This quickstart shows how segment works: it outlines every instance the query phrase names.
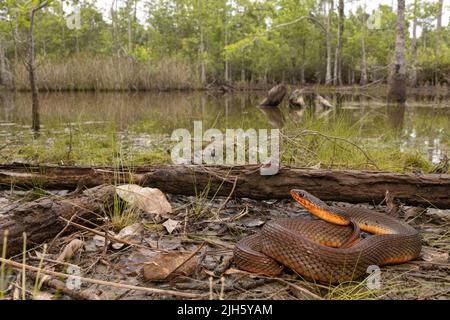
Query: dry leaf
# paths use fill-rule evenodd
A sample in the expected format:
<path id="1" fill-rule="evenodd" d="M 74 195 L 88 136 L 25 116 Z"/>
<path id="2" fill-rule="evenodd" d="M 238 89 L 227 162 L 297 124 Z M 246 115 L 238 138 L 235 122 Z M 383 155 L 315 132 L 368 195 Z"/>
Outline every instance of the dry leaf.
<path id="1" fill-rule="evenodd" d="M 139 223 L 135 223 L 135 224 L 128 226 L 124 228 L 117 234 L 116 238 L 118 238 L 122 240 L 131 241 L 129 242 L 137 241 L 143 228 L 141 224 Z M 122 248 L 125 244 L 120 242 L 116 242 L 112 244 L 112 247 L 117 250 Z"/>
<path id="2" fill-rule="evenodd" d="M 436 263 L 441 262 L 445 263 L 448 262 L 449 258 L 449 253 L 436 251 L 428 248 L 422 248 L 422 259 L 429 262 Z"/>
<path id="3" fill-rule="evenodd" d="M 53 296 L 54 297 L 51 293 L 40 291 L 34 296 L 34 300 L 53 300 Z"/>
<path id="4" fill-rule="evenodd" d="M 68 244 L 67 244 L 62 252 L 56 260 L 61 262 L 63 261 L 70 260 L 76 253 L 79 249 L 83 247 L 84 243 L 82 240 L 78 239 L 74 239 Z"/>
<path id="5" fill-rule="evenodd" d="M 4 198 L 0 198 L 0 209 L 7 207 L 10 203 L 10 201 L 8 199 Z"/>
<path id="6" fill-rule="evenodd" d="M 194 252 L 169 252 L 165 253 L 160 253 L 153 257 L 152 259 L 145 263 L 142 269 L 142 274 L 146 280 L 162 280 L 169 279 L 177 275 L 181 274 L 187 276 L 191 275 L 195 270 L 197 266 L 197 259 L 195 256 L 191 257 Z"/>
<path id="7" fill-rule="evenodd" d="M 154 214 L 159 215 L 166 216 L 172 212 L 172 208 L 165 195 L 159 189 L 153 188 L 144 188 L 137 185 L 130 184 L 128 185 L 122 185 L 117 187 L 116 191 L 119 197 L 130 204 L 131 206 L 139 209 L 145 212 Z"/>
<path id="8" fill-rule="evenodd" d="M 169 219 L 162 224 L 165 227 L 169 234 L 171 234 L 178 226 L 180 222 L 180 221 Z"/>

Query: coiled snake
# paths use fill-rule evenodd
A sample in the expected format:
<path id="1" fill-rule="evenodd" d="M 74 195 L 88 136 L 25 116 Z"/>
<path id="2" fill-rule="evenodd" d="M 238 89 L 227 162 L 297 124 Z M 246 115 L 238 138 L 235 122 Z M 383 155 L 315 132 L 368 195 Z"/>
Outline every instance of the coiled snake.
<path id="1" fill-rule="evenodd" d="M 312 214 L 323 220 L 313 220 L 302 218 L 287 218 L 267 222 L 259 233 L 244 238 L 235 246 L 234 253 L 235 261 L 239 269 L 266 275 L 278 275 L 285 266 L 306 277 L 324 283 L 335 283 L 354 280 L 366 273 L 368 267 L 372 265 L 380 266 L 388 264 L 398 264 L 417 258 L 421 250 L 421 238 L 415 229 L 402 221 L 375 211 L 358 207 L 352 207 L 344 209 L 330 206 L 303 190 L 295 189 L 291 191 L 292 197 Z M 375 234 L 362 239 L 360 235 L 360 230 Z"/>

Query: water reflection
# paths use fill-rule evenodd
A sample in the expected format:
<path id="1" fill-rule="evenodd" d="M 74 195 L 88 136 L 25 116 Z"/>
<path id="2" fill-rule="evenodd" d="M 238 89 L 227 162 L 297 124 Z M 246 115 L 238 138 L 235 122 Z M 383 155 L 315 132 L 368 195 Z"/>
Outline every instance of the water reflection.
<path id="1" fill-rule="evenodd" d="M 405 103 L 395 103 L 391 104 L 387 104 L 386 109 L 386 120 L 388 124 L 388 126 L 398 133 L 401 133 L 404 127 L 405 117 L 406 106 Z"/>
<path id="2" fill-rule="evenodd" d="M 289 107 L 287 99 L 278 107 L 257 108 L 265 92 L 254 92 L 247 94 L 238 94 L 228 93 L 217 95 L 206 93 L 180 93 L 85 93 L 41 94 L 41 119 L 44 129 L 53 132 L 61 132 L 70 125 L 75 126 L 84 124 L 100 130 L 108 125 L 121 132 L 145 134 L 170 134 L 174 129 L 183 128 L 192 129 L 194 120 L 203 120 L 203 128 L 216 128 L 222 130 L 229 128 L 257 129 L 282 128 L 308 128 L 317 122 L 332 123 L 345 119 L 345 125 L 357 129 L 358 137 L 379 141 L 381 137 L 393 133 L 400 149 L 414 148 L 422 151 L 430 160 L 439 161 L 443 154 L 449 153 L 450 137 L 450 99 L 446 97 L 434 97 L 430 100 L 420 96 L 410 96 L 406 106 L 387 106 L 384 98 L 367 94 L 353 95 L 344 93 L 336 95 L 323 95 L 334 108 L 327 108 L 305 98 L 304 107 Z M 31 102 L 30 95 L 26 93 L 13 94 L 0 92 L 0 137 L 14 137 L 19 132 L 29 132 L 31 121 Z M 343 133 L 347 128 L 340 128 Z"/>
<path id="3" fill-rule="evenodd" d="M 284 120 L 283 115 L 279 107 L 261 106 L 256 107 L 265 115 L 272 128 L 281 129 L 284 125 Z"/>

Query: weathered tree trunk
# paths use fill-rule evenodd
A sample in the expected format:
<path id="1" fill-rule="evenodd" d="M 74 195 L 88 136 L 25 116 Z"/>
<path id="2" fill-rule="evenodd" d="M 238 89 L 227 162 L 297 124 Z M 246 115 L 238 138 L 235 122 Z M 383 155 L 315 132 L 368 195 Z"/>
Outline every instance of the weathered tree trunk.
<path id="1" fill-rule="evenodd" d="M 405 53 L 405 0 L 398 0 L 397 15 L 396 45 L 395 48 L 395 60 L 393 66 L 391 77 L 389 83 L 388 100 L 402 103 L 406 101 L 406 82 L 407 78 L 406 76 Z"/>
<path id="2" fill-rule="evenodd" d="M 32 96 L 32 130 L 36 133 L 40 131 L 40 127 L 39 102 L 38 91 L 35 74 L 35 65 L 34 61 L 35 57 L 35 52 L 34 33 L 33 35 L 34 27 L 34 19 L 36 11 L 37 11 L 35 7 L 30 11 L 29 18 L 28 43 L 28 60 L 26 65 L 28 70 L 29 79 L 31 92 Z"/>
<path id="3" fill-rule="evenodd" d="M 224 47 L 228 46 L 228 39 L 229 35 L 228 26 L 228 18 L 227 3 L 225 0 L 224 7 L 225 16 L 224 23 Z M 224 66 L 224 79 L 225 83 L 229 83 L 230 81 L 230 77 L 229 62 L 228 57 L 225 57 Z"/>
<path id="4" fill-rule="evenodd" d="M 326 69 L 325 84 L 329 86 L 332 82 L 332 59 L 331 54 L 332 56 L 331 39 L 331 17 L 333 9 L 333 0 L 329 0 L 328 17 L 327 15 L 326 32 Z"/>
<path id="5" fill-rule="evenodd" d="M 13 166 L 0 166 L 0 187 L 7 188 L 13 186 L 31 187 L 37 183 L 47 188 L 72 189 L 81 184 L 89 187 L 106 183 L 135 183 L 158 188 L 167 193 L 194 195 L 203 188 L 210 187 L 210 195 L 228 196 L 236 181 L 234 196 L 258 199 L 289 198 L 289 190 L 293 188 L 305 189 L 323 200 L 343 201 L 354 203 L 368 202 L 377 203 L 383 201 L 386 189 L 396 198 L 406 204 L 413 205 L 435 206 L 439 208 L 450 208 L 450 174 L 423 174 L 344 170 L 321 170 L 287 167 L 282 167 L 275 176 L 261 176 L 258 166 L 237 166 L 233 167 L 211 166 L 159 166 L 115 169 L 111 167 L 63 167 L 51 166 L 29 167 Z"/>
<path id="6" fill-rule="evenodd" d="M 287 89 L 285 85 L 281 84 L 277 85 L 270 89 L 267 95 L 264 99 L 259 105 L 259 106 L 263 106 L 276 107 L 281 103 L 285 96 L 287 92 Z"/>
<path id="7" fill-rule="evenodd" d="M 199 29 L 200 35 L 199 52 L 200 72 L 202 86 L 206 84 L 206 78 L 205 59 L 205 55 L 204 34 L 202 17 L 203 15 L 202 2 L 203 1 L 199 0 L 198 5 L 200 13 L 200 17 L 199 22 L 200 24 Z"/>
<path id="8" fill-rule="evenodd" d="M 361 72 L 360 85 L 366 85 L 368 81 L 367 68 L 366 50 L 365 43 L 365 35 L 366 25 L 364 20 L 362 23 L 362 28 L 361 45 L 362 55 L 361 68 Z"/>
<path id="9" fill-rule="evenodd" d="M 303 39 L 302 44 L 302 59 L 300 73 L 300 84 L 303 85 L 305 84 L 305 74 L 306 56 L 306 41 L 307 40 Z"/>
<path id="10" fill-rule="evenodd" d="M 441 36 L 442 27 L 442 23 L 443 5 L 443 0 L 438 0 L 438 7 L 436 21 L 436 29 L 438 37 L 438 41 L 440 41 L 442 34 Z"/>
<path id="11" fill-rule="evenodd" d="M 413 88 L 417 86 L 417 0 L 414 0 L 413 17 L 412 33 L 411 46 L 411 69 L 410 84 Z"/>
<path id="12" fill-rule="evenodd" d="M 338 8 L 339 20 L 338 18 L 337 39 L 337 44 L 335 56 L 334 74 L 333 83 L 335 85 L 342 85 L 342 63 L 341 59 L 342 45 L 342 41 L 344 29 L 344 2 L 343 0 L 339 0 Z"/>
<path id="13" fill-rule="evenodd" d="M 5 230 L 8 230 L 7 245 L 7 257 L 22 252 L 23 238 L 22 233 L 27 233 L 27 249 L 53 238 L 66 226 L 66 222 L 60 219 L 60 217 L 70 220 L 75 215 L 71 221 L 81 223 L 78 219 L 78 217 L 90 220 L 104 216 L 106 211 L 114 202 L 115 187 L 111 186 L 100 186 L 95 188 L 84 191 L 82 194 L 61 199 L 56 197 L 46 197 L 27 203 L 22 204 L 18 206 L 9 206 L 0 210 L 0 247 L 2 247 Z"/>

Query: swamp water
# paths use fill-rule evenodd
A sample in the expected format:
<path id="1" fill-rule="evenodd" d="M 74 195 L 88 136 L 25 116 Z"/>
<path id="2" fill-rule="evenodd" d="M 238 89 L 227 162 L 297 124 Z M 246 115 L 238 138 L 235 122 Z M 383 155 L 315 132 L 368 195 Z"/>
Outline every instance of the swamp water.
<path id="1" fill-rule="evenodd" d="M 418 168 L 423 171 L 428 171 L 446 155 L 450 155 L 450 97 L 439 96 L 429 97 L 419 96 L 409 97 L 405 106 L 387 106 L 385 98 L 367 95 L 324 95 L 336 107 L 328 110 L 309 107 L 299 110 L 289 108 L 286 101 L 278 108 L 256 108 L 265 92 L 222 94 L 177 92 L 170 93 L 42 93 L 40 113 L 42 128 L 40 136 L 35 138 L 30 130 L 31 118 L 31 100 L 30 93 L 0 94 L 0 163 L 16 161 L 37 162 L 50 162 L 62 164 L 116 164 L 117 162 L 131 164 L 170 163 L 170 150 L 174 143 L 170 139 L 171 133 L 178 128 L 185 128 L 192 132 L 194 121 L 202 120 L 203 132 L 209 128 L 226 129 L 261 129 L 280 128 L 282 141 L 281 152 L 283 164 L 332 168 L 379 169 L 397 171 Z"/>

